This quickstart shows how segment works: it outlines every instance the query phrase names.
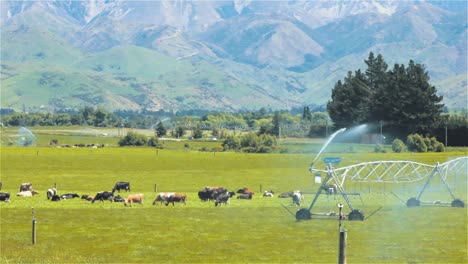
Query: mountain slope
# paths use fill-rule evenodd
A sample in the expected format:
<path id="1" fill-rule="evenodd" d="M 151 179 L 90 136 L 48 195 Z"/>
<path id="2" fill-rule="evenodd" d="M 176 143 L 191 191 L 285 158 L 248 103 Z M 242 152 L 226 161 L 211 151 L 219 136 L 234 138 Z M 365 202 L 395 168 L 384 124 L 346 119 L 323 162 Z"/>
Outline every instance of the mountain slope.
<path id="1" fill-rule="evenodd" d="M 0 2 L 2 107 L 38 109 L 41 105 L 51 109 L 81 107 L 85 105 L 100 105 L 109 109 L 161 109 L 174 110 L 195 108 L 225 110 L 253 109 L 263 107 L 278 109 L 314 104 L 326 104 L 336 81 L 343 78 L 348 70 L 365 69 L 364 61 L 370 52 L 381 53 L 391 68 L 394 63 L 406 64 L 411 59 L 418 63 L 424 64 L 440 94 L 444 95 L 444 103 L 450 107 L 466 107 L 466 97 L 453 96 L 457 93 L 466 93 L 467 61 L 467 4 L 429 1 L 308 1 L 304 0 L 288 1 L 128 1 L 124 0 L 102 1 L 76 1 L 72 0 L 46 1 L 17 0 Z"/>

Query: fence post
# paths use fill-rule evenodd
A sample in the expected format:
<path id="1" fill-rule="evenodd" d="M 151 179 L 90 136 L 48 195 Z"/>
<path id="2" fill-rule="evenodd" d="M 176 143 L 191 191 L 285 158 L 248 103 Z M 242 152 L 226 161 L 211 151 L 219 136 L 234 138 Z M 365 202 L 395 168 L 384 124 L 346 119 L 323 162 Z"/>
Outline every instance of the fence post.
<path id="1" fill-rule="evenodd" d="M 32 244 L 35 245 L 36 241 L 36 226 L 37 220 L 36 222 L 35 216 L 34 207 L 32 207 Z"/>
<path id="2" fill-rule="evenodd" d="M 260 184 L 260 193 L 262 193 L 262 184 Z"/>
<path id="3" fill-rule="evenodd" d="M 339 246 L 338 263 L 341 264 L 346 264 L 346 247 L 347 231 L 346 229 L 342 227 L 342 223 L 343 217 L 342 210 L 343 206 L 342 204 L 338 204 L 339 210 Z"/>
<path id="4" fill-rule="evenodd" d="M 157 184 L 154 184 L 154 192 L 157 192 Z"/>

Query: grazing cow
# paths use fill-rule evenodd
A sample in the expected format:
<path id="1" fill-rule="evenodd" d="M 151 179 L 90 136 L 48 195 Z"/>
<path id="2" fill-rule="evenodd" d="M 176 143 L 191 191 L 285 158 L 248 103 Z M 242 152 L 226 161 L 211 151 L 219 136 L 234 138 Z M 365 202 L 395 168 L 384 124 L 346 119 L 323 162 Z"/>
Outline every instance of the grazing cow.
<path id="1" fill-rule="evenodd" d="M 239 189 L 237 192 L 237 193 L 242 194 L 251 194 L 253 195 L 254 193 L 255 192 L 247 188 L 241 188 L 243 189 Z"/>
<path id="2" fill-rule="evenodd" d="M 244 194 L 239 194 L 237 197 L 237 199 L 252 199 L 253 195 L 250 193 L 246 193 Z"/>
<path id="3" fill-rule="evenodd" d="M 336 194 L 337 192 L 337 185 L 335 184 L 328 184 L 321 187 L 321 189 L 325 191 L 327 195 Z"/>
<path id="4" fill-rule="evenodd" d="M 50 188 L 52 189 L 48 189 L 47 192 L 47 198 L 49 201 L 51 197 L 55 195 L 57 195 L 57 191 L 56 188 Z"/>
<path id="5" fill-rule="evenodd" d="M 203 201 L 216 200 L 217 196 L 223 193 L 227 192 L 227 189 L 223 187 L 208 187 L 210 186 L 206 187 L 202 190 L 198 192 L 198 195 L 202 202 Z"/>
<path id="6" fill-rule="evenodd" d="M 82 194 L 81 199 L 84 199 L 88 201 L 92 201 L 94 198 L 94 196 L 84 195 L 83 196 Z"/>
<path id="7" fill-rule="evenodd" d="M 266 197 L 274 197 L 274 192 L 271 190 L 267 191 L 264 191 L 264 192 L 263 196 Z"/>
<path id="8" fill-rule="evenodd" d="M 32 189 L 32 183 L 22 183 L 20 186 L 19 192 L 20 190 L 20 192 L 25 191 L 31 191 Z"/>
<path id="9" fill-rule="evenodd" d="M 162 204 L 162 203 L 167 201 L 169 198 L 170 197 L 176 194 L 175 192 L 162 192 L 160 193 L 159 193 L 153 202 L 153 205 L 156 205 L 158 201 L 159 202 Z"/>
<path id="10" fill-rule="evenodd" d="M 231 197 L 235 195 L 235 193 L 233 192 L 225 192 L 218 195 L 215 201 L 215 206 L 216 206 L 220 205 L 224 203 L 225 205 L 229 204 L 230 200 Z"/>
<path id="11" fill-rule="evenodd" d="M 120 190 L 125 190 L 127 193 L 127 191 L 130 192 L 130 183 L 128 182 L 117 182 L 112 190 L 113 194 L 116 190 L 120 193 Z"/>
<path id="12" fill-rule="evenodd" d="M 114 195 L 113 202 L 125 202 L 125 199 L 119 195 L 115 196 Z"/>
<path id="13" fill-rule="evenodd" d="M 57 195 L 53 195 L 51 198 L 51 201 L 60 201 L 61 199 L 61 197 Z"/>
<path id="14" fill-rule="evenodd" d="M 104 202 L 104 200 L 110 200 L 112 203 L 113 193 L 109 191 L 102 191 L 97 193 L 94 198 L 91 202 L 93 203 L 97 200 L 101 200 L 99 201 Z"/>
<path id="15" fill-rule="evenodd" d="M 5 193 L 1 192 L 0 195 L 0 201 L 2 201 L 10 203 L 10 195 L 9 193 Z"/>
<path id="16" fill-rule="evenodd" d="M 304 199 L 304 197 L 302 193 L 303 192 L 298 191 L 294 191 L 293 194 L 292 198 L 293 204 L 297 205 L 295 206 L 300 206 Z"/>
<path id="17" fill-rule="evenodd" d="M 124 205 L 127 206 L 127 205 L 132 206 L 132 203 L 136 203 L 143 204 L 143 200 L 144 196 L 143 194 L 130 194 L 132 195 L 128 195 L 127 199 L 125 200 Z"/>
<path id="18" fill-rule="evenodd" d="M 172 203 L 174 207 L 175 203 L 176 202 L 180 202 L 186 205 L 186 194 L 182 194 L 176 193 L 174 195 L 170 197 L 166 200 L 165 204 L 167 207 L 169 203 Z"/>
<path id="19" fill-rule="evenodd" d="M 74 193 L 67 193 L 59 196 L 61 197 L 59 198 L 64 199 L 72 199 L 80 197 L 78 194 Z"/>
<path id="20" fill-rule="evenodd" d="M 293 196 L 293 192 L 288 192 L 286 193 L 282 193 L 278 195 L 278 198 L 289 198 Z"/>
<path id="21" fill-rule="evenodd" d="M 16 196 L 25 197 L 31 197 L 37 194 L 40 194 L 37 191 L 33 190 L 30 190 L 26 191 L 22 191 L 16 194 Z"/>

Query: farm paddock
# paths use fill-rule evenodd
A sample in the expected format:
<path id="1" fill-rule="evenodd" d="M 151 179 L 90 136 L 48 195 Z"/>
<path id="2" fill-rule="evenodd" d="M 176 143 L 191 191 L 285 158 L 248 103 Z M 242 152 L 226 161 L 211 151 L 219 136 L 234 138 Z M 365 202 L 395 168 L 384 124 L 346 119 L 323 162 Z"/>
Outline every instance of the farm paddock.
<path id="1" fill-rule="evenodd" d="M 318 188 L 308 170 L 311 154 L 278 154 L 208 153 L 193 151 L 172 151 L 134 148 L 71 149 L 1 147 L 1 172 L 2 190 L 15 195 L 21 182 L 32 182 L 39 195 L 28 198 L 12 197 L 11 203 L 0 203 L 0 261 L 18 263 L 96 263 L 162 263 L 337 263 L 338 221 L 327 220 L 297 221 L 282 205 L 293 211 L 298 209 L 287 199 L 261 197 L 260 187 L 280 193 L 298 189 L 313 192 Z M 352 198 L 352 203 L 370 213 L 382 207 L 379 211 L 364 221 L 347 221 L 343 223 L 348 230 L 347 259 L 349 263 L 467 263 L 467 209 L 438 206 L 410 208 L 389 193 L 393 192 L 404 198 L 412 197 L 419 186 L 368 185 L 348 183 L 344 186 L 354 192 L 360 192 L 362 199 Z M 116 181 L 129 181 L 132 185 L 132 193 L 143 193 L 146 198 L 144 205 L 136 204 L 132 207 L 124 207 L 122 203 L 92 203 L 80 199 L 52 202 L 47 200 L 45 191 L 56 183 L 59 194 L 69 192 L 94 195 L 97 191 L 111 190 Z M 343 165 L 370 160 L 394 159 L 411 160 L 431 164 L 467 154 L 454 152 L 433 154 L 385 154 L 365 153 L 343 154 Z M 252 200 L 232 199 L 230 205 L 215 207 L 213 202 L 201 202 L 196 195 L 199 190 L 208 185 L 223 186 L 233 191 L 246 187 L 257 191 Z M 187 205 L 153 206 L 155 183 L 158 191 L 175 191 L 187 194 Z M 327 212 L 336 210 L 336 203 L 342 202 L 338 196 L 325 196 L 317 201 L 316 210 Z M 31 207 L 34 207 L 37 221 L 37 244 L 31 246 Z M 448 197 L 442 186 L 434 184 L 428 194 L 442 200 Z M 466 177 L 457 179 L 455 191 L 466 201 Z M 314 196 L 306 194 L 304 204 L 309 204 Z"/>

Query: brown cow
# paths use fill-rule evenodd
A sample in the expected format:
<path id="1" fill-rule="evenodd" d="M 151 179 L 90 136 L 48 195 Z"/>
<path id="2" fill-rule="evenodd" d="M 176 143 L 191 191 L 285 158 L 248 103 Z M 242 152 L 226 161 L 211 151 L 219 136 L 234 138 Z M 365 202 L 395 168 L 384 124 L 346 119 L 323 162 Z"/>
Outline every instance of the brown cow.
<path id="1" fill-rule="evenodd" d="M 94 198 L 94 196 L 84 195 L 83 196 L 82 194 L 81 199 L 84 199 L 88 201 L 92 201 Z"/>
<path id="2" fill-rule="evenodd" d="M 239 189 L 237 192 L 237 193 L 242 194 L 250 194 L 254 195 L 254 191 L 251 190 L 247 188 L 241 188 L 243 189 Z"/>
<path id="3" fill-rule="evenodd" d="M 168 198 L 165 202 L 166 207 L 169 203 L 172 203 L 174 207 L 175 203 L 176 202 L 180 202 L 184 203 L 185 206 L 186 204 L 186 194 L 182 194 L 176 193 L 172 196 L 168 197 Z"/>
<path id="4" fill-rule="evenodd" d="M 132 206 L 132 203 L 136 203 L 143 204 L 143 200 L 144 196 L 143 194 L 130 194 L 132 195 L 128 195 L 127 199 L 125 200 L 124 205 L 127 206 L 127 205 Z"/>

